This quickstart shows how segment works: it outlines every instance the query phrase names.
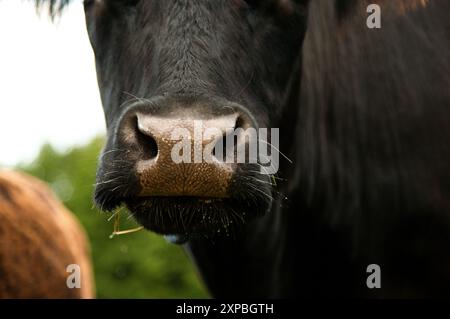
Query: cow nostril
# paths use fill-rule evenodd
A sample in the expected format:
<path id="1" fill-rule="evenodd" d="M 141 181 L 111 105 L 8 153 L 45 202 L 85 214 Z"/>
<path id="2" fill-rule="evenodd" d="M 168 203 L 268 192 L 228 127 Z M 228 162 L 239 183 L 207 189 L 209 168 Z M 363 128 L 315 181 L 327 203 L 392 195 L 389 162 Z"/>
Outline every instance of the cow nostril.
<path id="1" fill-rule="evenodd" d="M 241 116 L 240 116 L 236 119 L 235 128 L 235 129 L 240 128 L 245 129 L 247 125 L 247 121 Z"/>
<path id="2" fill-rule="evenodd" d="M 237 141 L 236 137 L 231 133 L 231 135 L 229 131 L 228 134 L 224 132 L 220 139 L 218 139 L 212 151 L 212 155 L 219 161 L 221 162 L 225 162 L 225 161 L 227 154 L 231 152 L 231 149 L 230 144 L 232 145 L 230 141 L 229 141 L 227 146 L 227 140 L 231 139 L 235 139 L 234 140 L 233 146 L 235 146 Z"/>
<path id="3" fill-rule="evenodd" d="M 135 125 L 135 129 L 137 142 L 142 153 L 142 159 L 145 160 L 156 158 L 156 157 L 158 153 L 158 147 L 157 143 L 155 139 L 149 132 L 143 131 L 139 128 L 137 119 L 136 117 Z"/>
<path id="4" fill-rule="evenodd" d="M 231 156 L 235 157 L 235 153 L 237 149 L 238 139 L 238 135 L 236 135 L 236 130 L 239 129 L 245 130 L 247 123 L 240 115 L 236 120 L 235 124 L 231 131 L 229 130 L 223 133 L 222 137 L 217 141 L 215 146 L 212 151 L 212 155 L 217 159 L 222 162 L 226 161 L 227 155 L 231 158 Z"/>

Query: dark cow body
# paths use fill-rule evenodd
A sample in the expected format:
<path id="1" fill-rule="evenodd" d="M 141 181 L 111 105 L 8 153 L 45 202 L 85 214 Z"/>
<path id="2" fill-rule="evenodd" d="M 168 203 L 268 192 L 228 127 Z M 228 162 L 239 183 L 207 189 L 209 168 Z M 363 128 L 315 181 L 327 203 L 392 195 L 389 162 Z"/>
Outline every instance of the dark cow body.
<path id="1" fill-rule="evenodd" d="M 373 297 L 447 296 L 450 283 L 450 206 L 449 202 L 450 158 L 450 2 L 446 0 L 354 1 L 350 0 L 172 1 L 106 1 L 86 1 L 87 24 L 97 61 L 97 69 L 108 129 L 108 140 L 99 167 L 96 201 L 102 208 L 111 209 L 125 202 L 139 222 L 149 229 L 165 234 L 175 234 L 191 253 L 211 293 L 218 297 L 266 297 L 333 296 Z M 224 192 L 213 190 L 202 168 L 194 169 L 194 176 L 206 186 L 207 202 L 199 200 L 199 188 L 184 189 L 180 193 L 172 186 L 148 187 L 149 181 L 135 172 L 136 163 L 150 156 L 146 145 L 162 143 L 162 138 L 137 137 L 136 129 L 126 123 L 139 116 L 158 117 L 164 127 L 168 118 L 187 118 L 214 119 L 235 114 L 242 120 L 237 126 L 280 127 L 280 151 L 293 161 L 282 160 L 276 186 L 269 176 L 254 173 L 255 167 L 247 164 L 232 166 Z M 371 2 L 379 4 L 382 10 L 382 29 L 372 29 L 366 27 L 366 7 Z M 366 267 L 374 262 L 382 268 L 382 289 L 369 290 L 366 285 Z M 223 223 L 220 215 L 244 221 L 230 236 L 216 235 Z M 197 210 L 214 217 L 208 222 L 194 216 Z M 209 176 L 217 181 L 225 169 L 221 167 Z M 157 174 L 167 174 L 154 165 Z M 151 123 L 147 131 L 155 132 Z"/>

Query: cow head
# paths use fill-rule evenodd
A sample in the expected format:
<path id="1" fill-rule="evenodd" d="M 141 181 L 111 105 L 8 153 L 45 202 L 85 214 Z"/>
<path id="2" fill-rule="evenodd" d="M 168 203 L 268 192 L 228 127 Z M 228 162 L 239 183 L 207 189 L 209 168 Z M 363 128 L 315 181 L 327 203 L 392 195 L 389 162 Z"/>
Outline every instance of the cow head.
<path id="1" fill-rule="evenodd" d="M 271 140 L 271 128 L 283 128 L 282 113 L 288 85 L 299 54 L 305 27 L 304 7 L 301 1 L 273 0 L 250 1 L 238 0 L 86 0 L 85 10 L 88 33 L 95 54 L 98 79 L 107 126 L 107 141 L 99 162 L 94 200 L 103 210 L 111 210 L 122 204 L 127 206 L 136 220 L 148 229 L 164 234 L 213 234 L 244 223 L 256 215 L 264 214 L 272 205 L 274 162 L 251 161 L 250 144 L 256 142 L 245 134 L 234 134 L 253 128 L 257 135 L 258 154 Z M 245 149 L 245 161 L 240 163 L 236 152 Z M 272 147 L 268 154 L 277 155 L 280 151 L 278 147 Z M 260 136 L 261 128 L 267 129 L 265 139 Z M 233 161 L 225 160 L 231 152 Z"/>

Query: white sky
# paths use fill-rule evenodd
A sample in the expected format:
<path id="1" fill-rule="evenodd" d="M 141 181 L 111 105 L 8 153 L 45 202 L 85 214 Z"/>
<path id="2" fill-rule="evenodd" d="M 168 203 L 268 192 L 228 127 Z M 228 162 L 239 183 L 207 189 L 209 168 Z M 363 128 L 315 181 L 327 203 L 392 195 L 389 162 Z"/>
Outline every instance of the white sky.
<path id="1" fill-rule="evenodd" d="M 93 53 L 88 40 L 84 21 L 84 14 L 81 1 L 75 1 L 65 10 L 61 19 L 53 24 L 44 12 L 38 17 L 31 1 L 9 0 L 0 0 L 0 166 L 9 166 L 22 162 L 28 162 L 35 157 L 43 143 L 50 142 L 59 149 L 65 149 L 76 144 L 84 143 L 94 136 L 105 132 L 104 120 L 97 86 Z"/>

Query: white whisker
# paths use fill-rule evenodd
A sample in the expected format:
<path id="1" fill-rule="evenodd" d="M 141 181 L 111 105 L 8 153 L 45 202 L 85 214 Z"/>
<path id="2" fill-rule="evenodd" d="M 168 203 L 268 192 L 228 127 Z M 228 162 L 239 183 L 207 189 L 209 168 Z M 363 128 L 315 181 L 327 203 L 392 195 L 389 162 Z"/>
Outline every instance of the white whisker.
<path id="1" fill-rule="evenodd" d="M 272 147 L 281 155 L 292 164 L 294 162 L 290 159 L 276 147 L 273 144 L 261 139 L 259 141 L 266 143 L 266 145 L 268 145 Z"/>

